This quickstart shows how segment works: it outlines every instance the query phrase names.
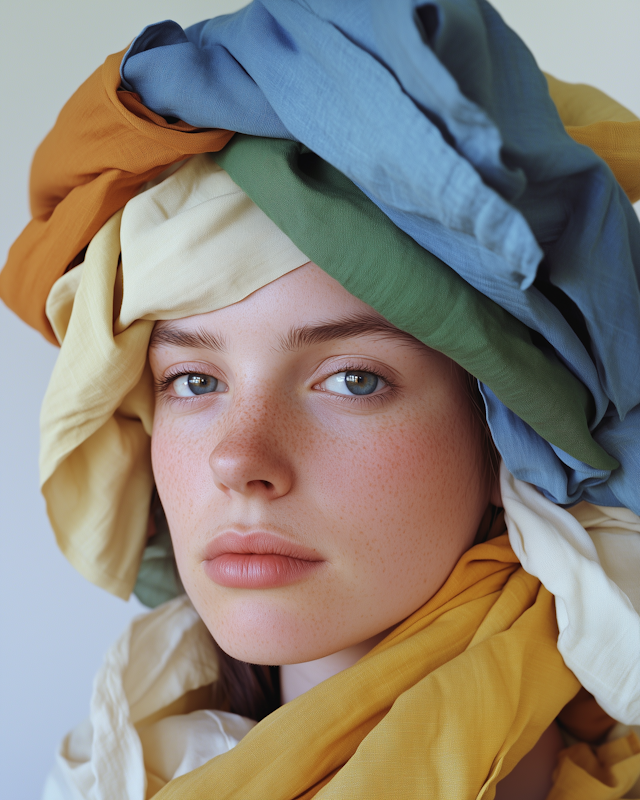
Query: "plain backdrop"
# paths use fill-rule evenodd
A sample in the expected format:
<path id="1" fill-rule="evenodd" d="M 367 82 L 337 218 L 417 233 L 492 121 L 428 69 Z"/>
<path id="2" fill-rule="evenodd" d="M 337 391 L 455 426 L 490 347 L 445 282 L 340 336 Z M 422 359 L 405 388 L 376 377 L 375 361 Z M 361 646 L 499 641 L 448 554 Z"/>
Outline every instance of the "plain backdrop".
<path id="1" fill-rule="evenodd" d="M 92 679 L 104 653 L 132 616 L 144 611 L 134 598 L 127 604 L 88 584 L 68 565 L 56 547 L 39 493 L 37 466 L 39 407 L 57 351 L 0 304 L 0 376 L 5 389 L 0 391 L 0 693 L 0 787 L 6 800 L 37 799 L 60 737 L 87 715 Z M 147 24 L 171 17 L 184 26 L 243 6 L 242 0 L 111 0 L 107 3 L 90 0 L 24 0 L 4 6 L 0 45 L 3 122 L 2 135 L 0 246 L 2 257 L 29 219 L 27 195 L 29 164 L 35 148 L 52 125 L 63 103 L 108 54 L 122 49 Z M 497 0 L 493 3 L 529 46 L 541 67 L 563 80 L 595 84 L 640 115 L 640 0 L 612 0 L 606 5 L 597 0 Z"/>

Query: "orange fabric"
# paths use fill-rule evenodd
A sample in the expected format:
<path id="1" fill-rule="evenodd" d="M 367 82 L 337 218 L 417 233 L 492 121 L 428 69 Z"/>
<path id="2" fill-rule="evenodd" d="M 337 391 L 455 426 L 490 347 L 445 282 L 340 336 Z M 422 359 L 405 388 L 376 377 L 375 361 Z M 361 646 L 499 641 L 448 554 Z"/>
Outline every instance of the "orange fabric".
<path id="1" fill-rule="evenodd" d="M 146 109 L 134 93 L 118 91 L 123 51 L 112 56 L 79 88 L 63 108 L 54 127 L 37 150 L 32 167 L 30 193 L 33 218 L 11 248 L 6 265 L 0 276 L 0 296 L 11 309 L 53 343 L 57 343 L 45 314 L 45 303 L 52 286 L 110 217 L 135 195 L 139 187 L 171 164 L 197 153 L 219 151 L 234 133 L 222 130 L 198 130 L 181 122 L 171 126 L 161 117 Z"/>
<path id="2" fill-rule="evenodd" d="M 570 126 L 566 128 L 568 134 L 577 142 L 588 146 L 596 152 L 609 166 L 631 202 L 634 203 L 640 200 L 640 169 L 638 165 L 640 154 L 640 121 L 622 122 L 614 122 L 604 121 L 582 126 Z"/>

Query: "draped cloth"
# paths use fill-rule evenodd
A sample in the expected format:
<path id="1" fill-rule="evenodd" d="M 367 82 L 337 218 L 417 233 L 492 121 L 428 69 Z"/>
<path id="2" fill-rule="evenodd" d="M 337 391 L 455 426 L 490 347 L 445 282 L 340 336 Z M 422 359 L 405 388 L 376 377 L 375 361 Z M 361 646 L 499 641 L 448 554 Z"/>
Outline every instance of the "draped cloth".
<path id="1" fill-rule="evenodd" d="M 595 439 L 613 458 L 608 466 L 580 457 L 538 435 L 484 383 L 481 387 L 493 436 L 512 474 L 539 487 L 555 503 L 586 501 L 637 508 L 640 452 L 636 452 L 639 388 L 626 360 L 637 338 L 637 265 L 640 231 L 635 215 L 603 161 L 565 136 L 542 77 L 526 48 L 483 0 L 429 4 L 437 11 L 432 28 L 415 2 L 382 5 L 361 0 L 346 14 L 341 3 L 305 4 L 267 0 L 224 18 L 199 24 L 185 34 L 174 23 L 151 27 L 136 40 L 121 68 L 124 84 L 141 92 L 157 111 L 168 113 L 158 98 L 185 103 L 190 122 L 302 140 L 355 180 L 401 228 L 543 338 L 538 346 L 555 354 L 583 382 L 595 405 L 588 421 Z M 115 56 L 72 99 L 35 159 L 32 188 L 35 219 L 12 248 L 0 285 L 5 300 L 51 336 L 42 310 L 48 289 L 99 228 L 136 191 L 136 173 L 145 179 L 185 154 L 221 148 L 230 132 L 194 131 L 183 123 L 170 123 L 142 107 L 135 93 L 118 91 Z M 571 134 L 609 159 L 621 184 L 635 197 L 640 123 L 615 111 L 616 120 L 602 122 L 602 98 L 596 97 L 599 120 L 576 118 L 574 105 L 564 103 L 572 116 Z M 315 101 L 307 107 L 307 92 L 294 88 L 336 81 L 336 63 L 351 77 L 319 95 L 339 98 L 347 118 Z M 429 204 L 407 212 L 421 155 Z M 380 195 L 361 170 L 371 169 L 386 187 Z M 419 143 L 403 141 L 402 132 L 424 133 Z M 618 280 L 610 281 L 608 264 L 615 259 Z M 475 60 L 456 60 L 459 51 L 475 53 Z M 578 103 L 591 105 L 594 96 L 587 90 Z M 196 108 L 209 117 L 206 123 L 190 114 Z M 400 125 L 398 114 L 409 114 L 413 123 Z M 373 97 L 367 110 L 353 104 Z"/>
<path id="2" fill-rule="evenodd" d="M 440 591 L 352 668 L 328 680 L 274 712 L 251 731 L 235 749 L 170 784 L 157 795 L 158 799 L 215 797 L 226 800 L 291 800 L 304 797 L 385 800 L 390 797 L 459 798 L 492 798 L 496 782 L 510 772 L 578 689 L 578 684 L 557 653 L 551 595 L 519 567 L 505 536 L 467 550 Z"/>
<path id="3" fill-rule="evenodd" d="M 461 798 L 493 798 L 497 782 L 510 772 L 580 686 L 557 653 L 552 595 L 520 567 L 504 534 L 465 553 L 441 589 L 357 664 L 329 679 L 268 716 L 243 736 L 252 724 L 210 709 L 206 687 L 216 676 L 215 659 L 208 634 L 184 598 L 169 602 L 135 623 L 108 656 L 94 688 L 91 721 L 66 738 L 58 762 L 85 800 L 143 800 L 147 798 L 191 800 L 292 800 L 296 798 Z M 593 753 L 580 744 L 562 752 L 550 797 L 554 800 L 612 800 L 623 797 L 640 775 L 640 741 L 631 733 Z M 117 745 L 111 733 L 115 721 L 131 741 L 126 748 Z M 172 772 L 199 762 L 203 765 L 171 781 Z M 229 751 L 229 733 L 242 741 Z M 227 729 L 227 740 L 220 742 L 220 729 Z M 208 740 L 201 743 L 194 734 L 200 731 Z"/>
<path id="4" fill-rule="evenodd" d="M 539 346 L 554 353 L 586 385 L 595 405 L 588 421 L 595 440 L 621 464 L 609 467 L 577 456 L 531 430 L 485 383 L 481 383 L 491 433 L 511 473 L 535 485 L 555 503 L 568 504 L 582 499 L 602 505 L 621 505 L 640 512 L 636 488 L 640 479 L 640 381 L 632 354 L 640 335 L 640 222 L 608 167 L 594 152 L 575 143 L 564 131 L 543 76 L 526 48 L 485 0 L 440 0 L 436 3 L 355 1 L 346 5 L 336 0 L 257 0 L 235 14 L 201 22 L 185 31 L 171 21 L 148 27 L 133 43 L 121 65 L 122 85 L 141 94 L 144 103 L 160 114 L 175 116 L 192 124 L 298 140 L 355 182 L 397 226 L 541 337 Z M 640 130 L 634 121 L 621 123 L 634 131 L 636 155 Z M 616 265 L 616 280 L 609 279 L 612 259 Z"/>
<path id="5" fill-rule="evenodd" d="M 52 343 L 58 343 L 45 312 L 46 301 L 53 284 L 79 256 L 81 262 L 86 247 L 97 232 L 142 186 L 170 165 L 194 154 L 220 150 L 230 139 L 234 132 L 222 130 L 201 130 L 180 122 L 170 122 L 146 108 L 134 92 L 120 90 L 120 66 L 125 50 L 112 55 L 89 77 L 64 106 L 53 127 L 36 152 L 31 170 L 30 196 L 32 219 L 10 249 L 6 263 L 0 274 L 0 297 L 19 316 Z M 552 95 L 571 136 L 595 150 L 612 168 L 633 202 L 640 199 L 638 160 L 639 122 L 597 120 L 594 124 L 576 123 L 576 105 L 584 115 L 594 102 L 593 88 L 589 86 L 571 108 L 559 96 L 574 95 L 572 85 L 559 82 L 565 89 L 552 84 Z M 622 107 L 615 103 L 606 107 L 607 114 L 619 112 Z"/>
<path id="6" fill-rule="evenodd" d="M 550 348 L 587 387 L 596 405 L 589 421 L 593 437 L 621 466 L 604 469 L 549 442 L 523 425 L 520 416 L 481 382 L 492 437 L 512 475 L 536 485 L 553 503 L 568 504 L 582 499 L 601 505 L 629 507 L 640 514 L 640 379 L 635 354 L 640 334 L 640 222 L 609 168 L 593 151 L 574 142 L 565 132 L 543 76 L 527 48 L 486 0 L 397 0 L 393 3 L 369 0 L 256 0 L 235 14 L 204 21 L 184 30 L 170 20 L 144 29 L 126 54 L 121 69 L 123 85 L 140 93 L 144 103 L 162 115 L 174 115 L 196 125 L 221 125 L 247 134 L 296 139 L 351 179 L 398 227 L 541 337 L 540 348 Z M 615 128 L 629 130 L 636 158 L 640 156 L 640 123 L 615 121 Z"/>
<path id="7" fill-rule="evenodd" d="M 72 263 L 81 263 L 87 245 L 108 219 L 133 197 L 142 185 L 176 162 L 195 154 L 220 150 L 234 133 L 223 130 L 202 131 L 181 122 L 169 124 L 163 118 L 144 107 L 135 93 L 120 90 L 119 68 L 124 51 L 110 56 L 82 85 L 64 106 L 54 127 L 36 151 L 31 172 L 30 195 L 32 219 L 10 249 L 7 262 L 0 275 L 0 296 L 24 321 L 41 332 L 52 344 L 57 342 L 45 313 L 46 300 L 54 283 Z"/>
<path id="8" fill-rule="evenodd" d="M 594 87 L 582 84 L 570 84 L 546 74 L 550 93 L 568 133 L 574 141 L 586 145 L 596 152 L 609 166 L 632 203 L 640 201 L 640 170 L 637 166 L 638 152 L 640 145 L 640 120 L 631 112 Z"/>
<path id="9" fill-rule="evenodd" d="M 249 731 L 250 722 L 210 710 L 212 694 L 205 689 L 217 676 L 215 656 L 208 633 L 183 596 L 136 621 L 110 652 L 94 686 L 91 717 L 63 742 L 58 759 L 58 775 L 80 791 L 83 800 L 135 800 L 179 798 L 183 800 L 330 798 L 493 798 L 496 783 L 509 773 L 580 686 L 558 654 L 552 596 L 521 568 L 504 534 L 465 552 L 442 588 L 361 661 L 277 710 Z M 554 800 L 612 800 L 623 797 L 640 775 L 640 743 L 631 732 L 598 754 L 579 745 L 562 752 L 551 796 Z M 172 781 L 171 775 L 198 764 L 202 765 Z M 229 736 L 242 740 L 229 753 Z"/>
<path id="10" fill-rule="evenodd" d="M 47 780 L 42 800 L 120 800 L 147 800 L 175 776 L 184 774 L 234 746 L 256 722 L 237 715 L 212 709 L 218 672 L 216 651 L 210 633 L 183 593 L 152 612 L 135 618 L 107 653 L 94 681 L 90 707 L 90 716 L 65 737 L 58 748 L 54 768 Z"/>

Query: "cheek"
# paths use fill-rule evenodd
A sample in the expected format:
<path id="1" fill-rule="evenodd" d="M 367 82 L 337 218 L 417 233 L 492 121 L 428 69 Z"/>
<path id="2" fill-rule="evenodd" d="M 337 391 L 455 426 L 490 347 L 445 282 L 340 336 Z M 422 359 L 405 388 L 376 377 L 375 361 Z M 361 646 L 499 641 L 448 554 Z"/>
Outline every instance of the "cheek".
<path id="1" fill-rule="evenodd" d="M 198 514 L 198 498 L 202 497 L 210 480 L 207 458 L 206 443 L 202 436 L 195 436 L 187 419 L 173 417 L 158 410 L 155 416 L 151 446 L 152 466 L 156 485 L 172 534 L 176 555 L 179 560 L 180 534 L 181 530 L 198 529 L 193 527 Z"/>
<path id="2" fill-rule="evenodd" d="M 352 567 L 373 592 L 399 591 L 413 596 L 416 607 L 441 585 L 460 555 L 470 546 L 488 501 L 481 477 L 482 463 L 479 436 L 474 426 L 448 409 L 461 407 L 455 403 L 440 403 L 436 407 L 418 408 L 387 424 L 379 423 L 358 435 L 345 431 L 323 452 L 316 452 L 310 472 L 325 513 L 333 518 L 347 548 Z"/>
<path id="3" fill-rule="evenodd" d="M 463 515 L 467 499 L 473 501 L 480 490 L 479 446 L 474 431 L 445 410 L 439 412 L 429 408 L 429 413 L 408 413 L 400 420 L 379 423 L 354 433 L 345 431 L 313 454 L 310 471 L 326 499 L 336 506 L 335 498 L 340 497 L 340 504 L 351 521 L 356 521 L 355 508 L 362 518 L 393 520 L 396 526 L 418 527 L 431 519 L 443 522 L 448 518 Z"/>

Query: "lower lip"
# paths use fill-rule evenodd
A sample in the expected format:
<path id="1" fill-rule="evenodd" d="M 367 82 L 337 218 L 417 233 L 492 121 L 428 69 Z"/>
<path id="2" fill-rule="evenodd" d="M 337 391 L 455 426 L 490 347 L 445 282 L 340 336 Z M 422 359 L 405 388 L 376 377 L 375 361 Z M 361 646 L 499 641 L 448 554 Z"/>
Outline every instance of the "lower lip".
<path id="1" fill-rule="evenodd" d="M 204 562 L 204 570 L 208 577 L 217 584 L 224 587 L 258 589 L 281 587 L 301 580 L 320 567 L 322 561 L 308 561 L 275 554 L 245 554 L 227 553 Z"/>

